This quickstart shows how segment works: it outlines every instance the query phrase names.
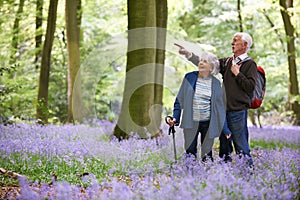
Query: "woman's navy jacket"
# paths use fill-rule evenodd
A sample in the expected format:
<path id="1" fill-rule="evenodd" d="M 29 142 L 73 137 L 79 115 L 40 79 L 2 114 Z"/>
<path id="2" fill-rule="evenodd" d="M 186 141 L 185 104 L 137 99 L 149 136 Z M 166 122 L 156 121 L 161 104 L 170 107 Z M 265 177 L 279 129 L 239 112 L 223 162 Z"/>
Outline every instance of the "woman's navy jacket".
<path id="1" fill-rule="evenodd" d="M 180 127 L 185 129 L 188 128 L 192 128 L 194 123 L 193 118 L 193 99 L 195 91 L 196 84 L 198 76 L 198 71 L 194 71 L 186 74 L 183 81 L 181 85 L 174 104 L 173 116 L 176 120 L 176 121 L 180 123 Z M 224 127 L 225 134 L 229 134 L 230 132 L 227 127 L 226 119 L 226 114 L 225 105 L 223 97 L 222 87 L 220 82 L 217 78 L 213 76 L 212 79 L 212 88 L 211 105 L 210 122 L 208 131 L 208 135 L 212 138 L 219 137 Z M 182 120 L 181 117 L 181 111 L 182 113 Z"/>

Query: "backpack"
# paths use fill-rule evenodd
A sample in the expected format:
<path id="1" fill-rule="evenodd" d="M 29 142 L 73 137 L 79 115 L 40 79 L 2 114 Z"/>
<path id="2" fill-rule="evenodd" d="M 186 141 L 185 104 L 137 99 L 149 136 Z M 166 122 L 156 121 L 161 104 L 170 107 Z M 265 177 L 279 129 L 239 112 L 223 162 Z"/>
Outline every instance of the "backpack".
<path id="1" fill-rule="evenodd" d="M 263 101 L 265 95 L 266 89 L 266 79 L 265 72 L 262 66 L 257 66 L 257 70 L 258 74 L 256 81 L 256 84 L 252 95 L 250 108 L 255 109 L 259 108 L 261 105 Z M 231 57 L 227 59 L 225 63 L 225 66 L 228 66 L 228 63 L 232 61 L 232 57 Z M 245 59 L 240 63 L 242 63 L 252 59 L 249 57 Z"/>
<path id="2" fill-rule="evenodd" d="M 249 106 L 253 109 L 259 108 L 261 105 L 264 98 L 264 97 L 266 90 L 266 81 L 265 72 L 262 66 L 257 66 L 258 76 L 256 80 L 256 85 L 254 89 L 251 101 L 251 106 Z"/>

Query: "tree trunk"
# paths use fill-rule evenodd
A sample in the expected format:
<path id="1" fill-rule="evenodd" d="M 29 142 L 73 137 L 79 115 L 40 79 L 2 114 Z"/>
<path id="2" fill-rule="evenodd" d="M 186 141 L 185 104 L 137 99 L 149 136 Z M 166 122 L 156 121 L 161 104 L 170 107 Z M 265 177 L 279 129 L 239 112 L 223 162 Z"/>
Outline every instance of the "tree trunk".
<path id="1" fill-rule="evenodd" d="M 157 26 L 166 26 L 166 1 L 164 1 L 157 3 L 156 0 L 146 1 L 132 0 L 128 0 L 128 25 L 129 29 L 128 34 L 128 47 L 126 73 L 125 87 L 124 89 L 122 106 L 120 115 L 113 134 L 120 139 L 124 139 L 129 137 L 131 133 L 137 134 L 142 138 L 148 138 L 157 134 L 160 132 L 161 111 L 163 75 L 163 71 L 165 38 L 165 31 L 160 31 L 161 28 L 157 28 Z M 158 51 L 158 40 L 163 48 Z M 163 19 L 157 19 L 162 14 Z M 158 13 L 163 10 L 164 13 Z"/>
<path id="2" fill-rule="evenodd" d="M 295 43 L 294 28 L 291 22 L 291 19 L 287 9 L 293 7 L 293 1 L 291 0 L 280 0 L 280 4 L 281 8 L 280 11 L 283 19 L 286 36 L 287 44 L 288 61 L 289 69 L 289 93 L 291 97 L 293 97 L 299 95 L 299 89 L 297 75 L 296 58 Z M 296 116 L 296 125 L 300 125 L 300 106 L 298 101 L 292 101 L 291 104 L 292 109 Z"/>
<path id="3" fill-rule="evenodd" d="M 48 123 L 48 90 L 49 80 L 50 66 L 52 46 L 54 38 L 55 27 L 56 23 L 57 10 L 58 0 L 51 0 L 50 2 L 48 15 L 47 26 L 45 41 L 42 54 L 41 66 L 40 73 L 39 83 L 38 94 L 37 115 L 37 120 L 42 123 Z"/>
<path id="4" fill-rule="evenodd" d="M 38 65 L 40 57 L 41 57 L 41 53 L 42 37 L 43 36 L 42 31 L 43 12 L 43 0 L 37 0 L 36 3 L 36 30 L 35 41 L 36 45 L 35 46 L 36 50 L 35 55 L 35 59 L 36 69 L 40 68 L 39 67 Z"/>
<path id="5" fill-rule="evenodd" d="M 157 32 L 156 45 L 157 43 L 156 54 L 156 58 L 155 79 L 155 86 L 154 90 L 155 94 L 154 101 L 155 105 L 156 105 L 154 110 L 155 112 L 155 117 L 154 122 L 156 126 L 156 127 L 160 127 L 161 121 L 162 106 L 163 104 L 162 100 L 163 98 L 163 84 L 159 84 L 159 83 L 163 83 L 164 79 L 164 71 L 165 53 L 166 37 L 167 17 L 168 15 L 167 0 L 156 0 L 156 27 L 158 27 Z"/>
<path id="6" fill-rule="evenodd" d="M 20 0 L 19 3 L 18 12 L 17 10 L 16 16 L 13 27 L 12 40 L 11 44 L 12 48 L 12 49 L 9 62 L 10 65 L 15 64 L 16 60 L 16 54 L 18 47 L 19 34 L 20 30 L 19 26 L 20 20 L 22 17 L 23 9 L 25 0 Z"/>
<path id="7" fill-rule="evenodd" d="M 80 85 L 81 80 L 79 71 L 80 65 L 80 27 L 81 11 L 77 12 L 81 7 L 81 0 L 66 0 L 66 26 L 67 38 L 68 60 L 68 123 L 74 123 L 74 119 L 77 121 L 81 121 L 81 92 L 80 88 L 81 84 Z M 80 81 L 75 84 L 79 86 L 74 88 L 75 82 Z"/>

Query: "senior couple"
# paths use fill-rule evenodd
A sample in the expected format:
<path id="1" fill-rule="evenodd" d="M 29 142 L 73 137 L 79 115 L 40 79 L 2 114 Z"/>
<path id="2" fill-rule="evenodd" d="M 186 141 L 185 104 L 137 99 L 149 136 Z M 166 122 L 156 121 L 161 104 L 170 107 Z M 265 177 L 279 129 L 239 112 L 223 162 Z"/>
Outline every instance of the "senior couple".
<path id="1" fill-rule="evenodd" d="M 180 123 L 180 127 L 183 128 L 184 138 L 184 146 L 187 155 L 191 155 L 197 158 L 197 147 L 199 132 L 201 136 L 201 158 L 203 162 L 209 159 L 213 160 L 212 153 L 214 138 L 219 137 L 220 143 L 219 155 L 226 162 L 231 160 L 230 154 L 233 151 L 232 142 L 237 154 L 244 155 L 248 158 L 249 165 L 252 166 L 253 162 L 248 141 L 248 133 L 247 120 L 248 112 L 247 110 L 250 106 L 251 98 L 256 82 L 255 82 L 257 75 L 256 63 L 248 57 L 247 52 L 252 44 L 252 37 L 248 34 L 243 32 L 239 32 L 234 35 L 231 43 L 233 56 L 230 58 L 224 58 L 218 59 L 213 53 L 205 52 L 198 56 L 188 51 L 180 45 L 179 53 L 186 56 L 189 61 L 198 66 L 198 71 L 189 72 L 185 75 L 174 103 L 173 117 L 168 120 L 169 127 L 176 123 Z M 223 83 L 223 87 L 218 79 L 214 76 L 219 73 L 222 73 Z"/>

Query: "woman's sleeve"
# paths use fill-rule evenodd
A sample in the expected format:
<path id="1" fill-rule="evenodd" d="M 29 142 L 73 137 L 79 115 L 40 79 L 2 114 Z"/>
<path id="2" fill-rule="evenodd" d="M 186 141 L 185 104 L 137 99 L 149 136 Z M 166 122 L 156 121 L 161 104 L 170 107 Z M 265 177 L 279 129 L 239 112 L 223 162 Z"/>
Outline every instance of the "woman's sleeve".
<path id="1" fill-rule="evenodd" d="M 178 123 L 180 122 L 181 112 L 181 111 L 183 108 L 184 102 L 183 104 L 184 100 L 184 90 L 186 79 L 184 78 L 181 85 L 178 93 L 175 100 L 174 105 L 173 114 L 173 118 L 175 118 Z"/>
<path id="2" fill-rule="evenodd" d="M 228 126 L 228 124 L 226 118 L 225 119 L 224 124 L 222 132 L 223 133 L 226 135 L 232 134 L 231 133 L 231 132 Z"/>

